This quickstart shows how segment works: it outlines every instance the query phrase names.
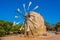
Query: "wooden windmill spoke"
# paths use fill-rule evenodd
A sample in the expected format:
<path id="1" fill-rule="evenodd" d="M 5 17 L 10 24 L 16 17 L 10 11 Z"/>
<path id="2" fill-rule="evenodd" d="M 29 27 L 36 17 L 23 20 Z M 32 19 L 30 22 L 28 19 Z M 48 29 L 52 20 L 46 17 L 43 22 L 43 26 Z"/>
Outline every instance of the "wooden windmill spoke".
<path id="1" fill-rule="evenodd" d="M 24 25 L 25 33 L 26 34 L 27 23 L 25 21 Z"/>
<path id="2" fill-rule="evenodd" d="M 29 16 L 36 17 L 32 15 L 31 15 Z"/>
<path id="3" fill-rule="evenodd" d="M 25 24 L 26 22 L 26 27 L 29 27 L 30 30 L 32 35 L 34 36 L 34 35 L 30 27 L 26 21 Z M 29 32 L 30 31 L 27 31 L 27 36 Z M 25 32 L 26 32 L 26 31 L 25 30 Z"/>
<path id="4" fill-rule="evenodd" d="M 21 13 L 17 11 L 18 13 L 24 17 L 27 17 Z"/>
<path id="5" fill-rule="evenodd" d="M 34 36 L 34 35 L 29 25 L 30 30 L 32 35 Z M 28 22 L 27 25 L 28 27 Z"/>
<path id="6" fill-rule="evenodd" d="M 30 27 L 31 26 L 29 26 L 31 33 L 33 36 L 34 38 L 34 35 Z"/>
<path id="7" fill-rule="evenodd" d="M 29 19 L 28 20 L 34 24 L 32 25 L 38 25 L 36 24 L 32 21 Z M 36 28 L 36 27 L 35 26 L 35 28 Z"/>
<path id="8" fill-rule="evenodd" d="M 35 30 L 35 32 L 37 32 L 36 29 L 36 25 L 35 27 L 36 24 L 32 21 L 29 19 L 30 22 L 32 22 Z"/>

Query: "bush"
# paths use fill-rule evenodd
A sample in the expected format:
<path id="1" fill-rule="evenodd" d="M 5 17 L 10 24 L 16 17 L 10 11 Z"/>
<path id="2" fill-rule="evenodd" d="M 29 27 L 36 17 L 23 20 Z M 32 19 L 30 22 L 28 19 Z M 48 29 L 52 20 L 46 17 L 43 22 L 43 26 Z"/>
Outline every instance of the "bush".
<path id="1" fill-rule="evenodd" d="M 14 34 L 17 34 L 19 30 L 20 27 L 18 26 L 13 26 L 12 29 Z"/>
<path id="2" fill-rule="evenodd" d="M 9 32 L 13 32 L 13 30 L 11 26 L 5 26 L 3 27 L 6 32 L 7 35 L 11 33 Z"/>
<path id="3" fill-rule="evenodd" d="M 13 34 L 14 32 L 14 34 L 18 33 L 16 34 L 23 33 L 24 33 L 24 29 L 20 30 L 21 25 L 23 28 L 23 24 L 22 23 L 19 25 L 12 26 L 12 22 L 11 22 L 0 20 L 0 36 L 8 35 L 12 33 Z"/>
<path id="4" fill-rule="evenodd" d="M 2 29 L 0 29 L 0 37 L 5 36 L 5 31 Z"/>

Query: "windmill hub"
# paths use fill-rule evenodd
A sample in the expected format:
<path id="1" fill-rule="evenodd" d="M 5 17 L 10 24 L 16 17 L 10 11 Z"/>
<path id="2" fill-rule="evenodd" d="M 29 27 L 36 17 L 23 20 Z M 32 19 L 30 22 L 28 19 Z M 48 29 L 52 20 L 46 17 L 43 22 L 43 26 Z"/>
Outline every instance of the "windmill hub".
<path id="1" fill-rule="evenodd" d="M 30 14 L 28 12 L 26 15 L 27 18 L 30 18 Z"/>

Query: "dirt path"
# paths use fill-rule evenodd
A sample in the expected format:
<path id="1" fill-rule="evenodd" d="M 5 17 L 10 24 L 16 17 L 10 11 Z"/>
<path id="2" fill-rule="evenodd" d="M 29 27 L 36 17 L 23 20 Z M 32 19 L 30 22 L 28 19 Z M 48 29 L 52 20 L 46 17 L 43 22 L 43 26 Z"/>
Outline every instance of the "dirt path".
<path id="1" fill-rule="evenodd" d="M 31 37 L 22 37 L 18 35 L 14 35 L 16 36 L 12 36 L 2 37 L 0 40 L 2 39 L 3 40 L 60 40 L 60 35 L 48 36 L 38 36 L 33 38 Z"/>

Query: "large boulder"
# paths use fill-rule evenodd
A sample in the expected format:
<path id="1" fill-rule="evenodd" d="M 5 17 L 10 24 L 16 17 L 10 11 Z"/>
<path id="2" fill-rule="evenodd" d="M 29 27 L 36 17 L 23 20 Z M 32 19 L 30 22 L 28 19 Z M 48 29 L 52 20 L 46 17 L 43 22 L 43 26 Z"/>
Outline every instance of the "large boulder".
<path id="1" fill-rule="evenodd" d="M 26 20 L 29 27 L 27 27 L 25 26 L 25 31 L 27 31 L 30 36 L 33 33 L 33 35 L 41 35 L 46 33 L 46 26 L 44 25 L 44 20 L 43 17 L 39 13 L 36 13 L 36 12 L 30 12 L 29 16 L 30 15 L 29 19 Z M 33 21 L 31 22 L 31 21 Z M 32 23 L 33 22 L 33 23 Z"/>

